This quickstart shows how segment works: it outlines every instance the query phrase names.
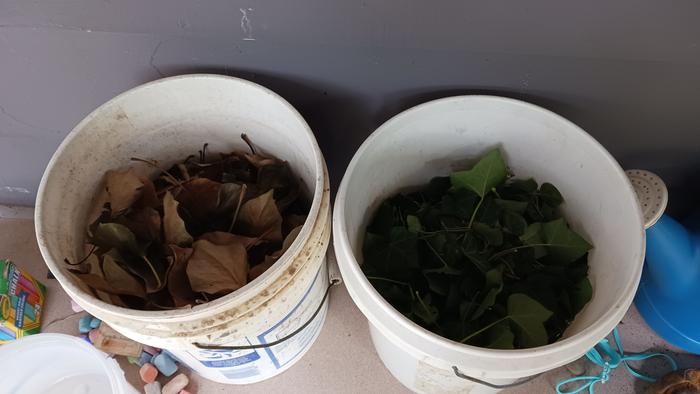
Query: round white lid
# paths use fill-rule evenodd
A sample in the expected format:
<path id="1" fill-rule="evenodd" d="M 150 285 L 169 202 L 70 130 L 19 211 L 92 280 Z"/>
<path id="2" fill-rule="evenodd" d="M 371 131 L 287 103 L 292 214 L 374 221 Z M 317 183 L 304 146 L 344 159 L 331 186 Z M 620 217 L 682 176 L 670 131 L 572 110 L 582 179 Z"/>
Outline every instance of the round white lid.
<path id="1" fill-rule="evenodd" d="M 644 170 L 634 169 L 632 170 L 627 170 L 626 173 L 636 193 L 645 221 L 645 229 L 653 226 L 662 215 L 666 208 L 668 200 L 668 192 L 665 184 L 661 178 L 652 172 Z"/>
<path id="2" fill-rule="evenodd" d="M 61 334 L 46 333 L 33 335 L 0 346 L 0 373 L 3 377 L 1 383 L 3 392 L 19 394 L 41 393 L 52 394 L 110 394 L 136 393 L 134 389 L 124 379 L 123 372 L 116 361 L 78 337 Z"/>

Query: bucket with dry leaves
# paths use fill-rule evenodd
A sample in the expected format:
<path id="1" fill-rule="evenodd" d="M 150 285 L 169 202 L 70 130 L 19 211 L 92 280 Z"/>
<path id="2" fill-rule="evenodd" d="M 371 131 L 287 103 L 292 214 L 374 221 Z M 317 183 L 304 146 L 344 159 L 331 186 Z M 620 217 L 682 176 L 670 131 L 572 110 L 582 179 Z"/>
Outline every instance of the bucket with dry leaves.
<path id="1" fill-rule="evenodd" d="M 81 280 L 103 301 L 128 308 L 148 310 L 164 310 L 189 307 L 222 297 L 240 288 L 261 275 L 283 255 L 299 234 L 308 214 L 308 203 L 300 196 L 299 185 L 287 162 L 258 152 L 250 139 L 244 134 L 240 137 L 248 144 L 249 151 L 234 151 L 209 157 L 205 143 L 197 155 L 189 155 L 166 169 L 155 160 L 132 158 L 134 162 L 159 171 L 153 180 L 141 174 L 135 166 L 107 171 L 104 176 L 104 187 L 98 191 L 97 200 L 86 227 L 86 255 L 78 261 L 64 260 L 69 272 Z"/>
<path id="2" fill-rule="evenodd" d="M 81 306 L 130 338 L 169 350 L 205 377 L 225 383 L 250 383 L 271 377 L 301 357 L 320 329 L 325 313 L 324 297 L 328 283 L 325 255 L 329 238 L 330 197 L 325 163 L 312 133 L 300 115 L 280 97 L 258 85 L 240 79 L 210 75 L 190 75 L 159 80 L 128 91 L 95 110 L 72 131 L 54 155 L 45 172 L 38 195 L 35 221 L 40 249 L 48 265 L 67 293 Z M 271 346 L 271 358 L 250 360 L 258 372 L 249 376 L 237 375 L 234 361 L 223 368 L 207 363 L 208 352 L 197 347 L 252 345 L 262 348 L 312 320 L 300 333 L 289 338 L 284 345 L 300 351 L 277 353 Z"/>

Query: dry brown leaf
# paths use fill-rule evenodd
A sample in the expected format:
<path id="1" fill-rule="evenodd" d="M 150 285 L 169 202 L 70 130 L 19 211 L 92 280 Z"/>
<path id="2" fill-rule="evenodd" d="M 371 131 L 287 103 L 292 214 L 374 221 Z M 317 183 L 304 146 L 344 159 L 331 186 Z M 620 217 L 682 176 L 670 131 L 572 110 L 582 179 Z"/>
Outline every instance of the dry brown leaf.
<path id="1" fill-rule="evenodd" d="M 95 290 L 106 292 L 111 292 L 111 287 L 102 276 L 92 273 L 81 273 L 72 269 L 71 273 L 81 281 L 91 288 Z"/>
<path id="2" fill-rule="evenodd" d="M 145 207 L 128 215 L 128 217 L 116 221 L 119 223 L 124 225 L 129 228 L 138 239 L 150 241 L 160 240 L 161 236 L 161 228 L 162 222 L 159 212 L 154 209 L 149 207 Z"/>
<path id="3" fill-rule="evenodd" d="M 290 248 L 292 244 L 298 236 L 301 231 L 303 226 L 298 226 L 290 231 L 290 232 L 285 238 L 283 242 L 283 246 L 281 251 L 280 256 Z"/>
<path id="4" fill-rule="evenodd" d="M 163 199 L 163 210 L 164 208 L 163 224 L 165 240 L 165 243 L 170 244 L 174 244 L 180 246 L 189 246 L 193 241 L 192 236 L 188 233 L 184 222 L 180 217 L 177 210 L 179 204 L 173 197 L 171 193 L 167 191 Z"/>
<path id="5" fill-rule="evenodd" d="M 181 248 L 174 245 L 170 245 L 173 259 L 173 263 L 168 275 L 167 286 L 170 294 L 176 307 L 181 307 L 193 304 L 196 296 L 191 287 L 187 274 L 187 264 L 193 252 L 193 248 Z"/>
<path id="6" fill-rule="evenodd" d="M 102 268 L 104 275 L 104 280 L 108 283 L 112 290 L 103 290 L 109 293 L 118 294 L 130 295 L 142 298 L 145 298 L 146 293 L 144 285 L 141 281 L 122 268 L 110 255 L 103 255 L 103 261 Z"/>
<path id="7" fill-rule="evenodd" d="M 266 193 L 245 202 L 241 207 L 238 219 L 241 223 L 245 232 L 251 236 L 261 236 L 263 239 L 271 241 L 282 241 L 282 235 L 281 229 L 282 225 L 282 218 L 278 210 L 273 197 L 273 189 Z"/>
<path id="8" fill-rule="evenodd" d="M 700 370 L 696 369 L 685 369 L 687 370 L 682 370 L 671 372 L 659 379 L 652 385 L 647 388 L 645 392 L 648 394 L 681 394 L 696 393 L 700 392 Z"/>
<path id="9" fill-rule="evenodd" d="M 273 266 L 277 259 L 271 256 L 266 256 L 265 261 L 250 268 L 248 275 L 248 282 L 252 281 L 261 275 L 266 271 Z"/>
<path id="10" fill-rule="evenodd" d="M 188 181 L 182 191 L 178 194 L 176 198 L 195 220 L 201 221 L 206 220 L 207 216 L 214 212 L 217 209 L 219 201 L 219 191 L 221 184 L 206 178 L 198 178 Z"/>
<path id="11" fill-rule="evenodd" d="M 112 215 L 115 216 L 121 213 L 130 207 L 138 200 L 141 195 L 141 191 L 143 183 L 133 168 L 122 171 L 109 170 L 105 175 L 106 179 L 106 189 L 109 195 L 109 199 Z"/>
<path id="12" fill-rule="evenodd" d="M 230 215 L 234 212 L 235 207 L 236 207 L 239 200 L 240 194 L 242 190 L 242 185 L 235 183 L 222 183 L 219 189 L 219 193 L 216 212 L 219 214 Z"/>
<path id="13" fill-rule="evenodd" d="M 277 164 L 279 161 L 278 159 L 266 157 L 256 154 L 247 154 L 247 152 L 244 156 L 249 162 L 251 164 L 257 168 L 260 168 L 266 166 Z"/>
<path id="14" fill-rule="evenodd" d="M 69 271 L 75 276 L 88 286 L 98 293 L 106 293 L 111 295 L 118 294 L 132 295 L 143 298 L 145 297 L 145 290 L 142 283 L 118 266 L 110 256 L 105 255 L 103 267 L 104 273 L 99 271 L 99 268 L 95 269 L 90 269 L 89 273 L 83 273 L 73 270 Z M 109 300 L 103 299 L 106 297 L 99 297 L 108 303 Z"/>
<path id="15" fill-rule="evenodd" d="M 246 249 L 241 244 L 217 245 L 205 240 L 198 240 L 193 245 L 194 251 L 189 260 L 186 270 L 192 289 L 196 292 L 215 294 L 234 291 L 243 286 L 247 283 L 248 266 Z"/>
<path id="16" fill-rule="evenodd" d="M 91 209 L 89 213 L 87 218 L 88 230 L 88 234 L 92 234 L 89 227 L 95 223 L 105 212 L 110 209 L 104 207 L 109 201 L 110 197 L 105 187 L 101 187 L 98 191 L 98 194 L 92 199 L 91 204 Z"/>
<path id="17" fill-rule="evenodd" d="M 264 262 L 259 264 L 252 267 L 251 268 L 248 275 L 249 281 L 251 281 L 259 276 L 272 266 L 291 246 L 291 245 L 298 236 L 303 226 L 298 226 L 291 231 L 284 240 L 282 248 L 271 255 L 265 256 Z"/>
<path id="18" fill-rule="evenodd" d="M 247 249 L 262 243 L 262 238 L 257 238 L 249 237 L 233 234 L 225 232 L 220 232 L 209 232 L 202 235 L 198 240 L 206 240 L 216 245 L 227 245 L 236 243 L 243 245 Z"/>
<path id="19" fill-rule="evenodd" d="M 136 200 L 135 206 L 143 208 L 144 207 L 148 207 L 156 209 L 161 206 L 161 201 L 157 194 L 155 187 L 152 181 L 144 176 L 139 178 L 143 185 L 141 192 L 141 196 L 137 202 Z"/>
<path id="20" fill-rule="evenodd" d="M 283 223 L 283 234 L 287 234 L 296 227 L 303 226 L 306 220 L 307 216 L 306 215 L 288 214 L 284 216 Z"/>

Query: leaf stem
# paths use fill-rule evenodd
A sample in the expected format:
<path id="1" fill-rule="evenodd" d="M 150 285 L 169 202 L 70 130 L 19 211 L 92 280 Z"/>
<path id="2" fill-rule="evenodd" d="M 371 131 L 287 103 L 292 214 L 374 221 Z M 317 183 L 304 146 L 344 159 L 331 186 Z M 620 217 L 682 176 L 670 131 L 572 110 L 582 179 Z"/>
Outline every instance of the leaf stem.
<path id="1" fill-rule="evenodd" d="M 208 145 L 208 143 L 204 143 L 203 147 L 201 151 L 199 151 L 200 157 L 200 163 L 205 163 L 206 161 L 206 152 Z"/>
<path id="2" fill-rule="evenodd" d="M 467 227 L 454 227 L 450 228 L 444 228 L 443 230 L 427 231 L 419 231 L 423 234 L 428 234 L 432 235 L 441 233 L 450 232 L 457 232 L 462 233 L 471 230 Z"/>
<path id="3" fill-rule="evenodd" d="M 469 231 L 470 230 L 475 219 L 476 215 L 484 200 L 484 197 L 482 196 L 474 210 L 472 214 L 469 222 L 467 227 Z"/>
<path id="4" fill-rule="evenodd" d="M 241 205 L 247 189 L 247 184 L 244 183 L 239 194 L 239 197 L 232 221 L 229 227 L 228 232 L 231 232 L 237 219 Z"/>
<path id="5" fill-rule="evenodd" d="M 161 288 L 162 284 L 162 283 L 154 267 L 147 257 L 144 255 L 140 256 L 145 260 L 149 268 L 153 274 L 157 282 L 157 288 Z"/>
<path id="6" fill-rule="evenodd" d="M 133 157 L 129 160 L 134 161 L 142 162 L 151 166 L 159 170 L 175 184 L 179 186 L 184 188 L 184 187 L 181 182 L 168 171 L 158 165 L 156 161 L 138 158 L 137 157 Z"/>
<path id="7" fill-rule="evenodd" d="M 443 267 L 448 267 L 448 265 L 446 262 L 440 255 L 433 247 L 430 243 L 430 242 L 427 241 L 425 242 L 428 247 L 435 255 L 441 262 L 443 265 Z"/>
<path id="8" fill-rule="evenodd" d="M 415 291 L 415 294 L 420 304 L 426 313 L 431 314 L 431 312 L 427 305 L 424 302 L 418 291 Z"/>
<path id="9" fill-rule="evenodd" d="M 244 132 L 243 134 L 242 132 L 241 137 L 248 146 L 254 156 L 255 155 L 257 154 L 255 148 L 253 144 L 249 138 Z"/>
<path id="10" fill-rule="evenodd" d="M 489 329 L 499 323 L 508 319 L 510 319 L 510 315 L 508 315 L 504 317 L 493 322 L 471 334 L 459 341 L 460 343 L 464 343 L 473 337 Z"/>
<path id="11" fill-rule="evenodd" d="M 64 263 L 68 265 L 75 266 L 81 265 L 83 263 L 93 254 L 97 247 L 94 243 L 91 249 L 86 256 L 85 256 L 80 260 L 75 263 L 71 263 L 67 258 L 64 258 Z"/>
<path id="12" fill-rule="evenodd" d="M 488 260 L 489 261 L 496 259 L 517 251 L 521 249 L 532 248 L 542 246 L 552 246 L 552 244 L 542 243 L 540 244 L 530 244 L 518 246 L 503 250 L 492 255 Z"/>
<path id="13" fill-rule="evenodd" d="M 368 280 L 372 281 L 370 280 L 382 281 L 399 285 L 402 285 L 408 287 L 411 295 L 412 300 L 415 300 L 414 293 L 414 291 L 410 283 L 395 280 L 387 278 L 372 276 L 366 276 Z"/>

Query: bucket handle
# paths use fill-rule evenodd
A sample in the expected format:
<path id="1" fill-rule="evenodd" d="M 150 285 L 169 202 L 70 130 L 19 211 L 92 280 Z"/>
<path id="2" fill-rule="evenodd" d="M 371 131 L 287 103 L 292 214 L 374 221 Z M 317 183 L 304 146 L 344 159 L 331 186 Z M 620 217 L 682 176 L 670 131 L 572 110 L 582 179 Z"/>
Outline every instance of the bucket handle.
<path id="1" fill-rule="evenodd" d="M 343 281 L 338 278 L 330 278 L 329 284 L 319 305 L 310 318 L 303 324 L 295 330 L 286 336 L 275 341 L 263 344 L 246 345 L 238 346 L 233 346 L 211 345 L 203 344 L 196 342 L 192 344 L 199 349 L 212 350 L 248 350 L 266 348 L 274 346 L 284 342 L 290 339 L 299 333 L 309 325 L 315 318 L 321 310 L 329 294 L 332 287 L 341 283 Z"/>
<path id="2" fill-rule="evenodd" d="M 461 372 L 457 366 L 451 366 L 456 376 L 463 379 L 492 388 L 497 389 L 502 389 L 517 386 L 528 382 L 540 376 L 542 374 L 538 374 L 531 376 L 527 377 L 513 383 L 505 384 L 501 385 L 495 384 L 472 377 L 466 375 Z"/>

